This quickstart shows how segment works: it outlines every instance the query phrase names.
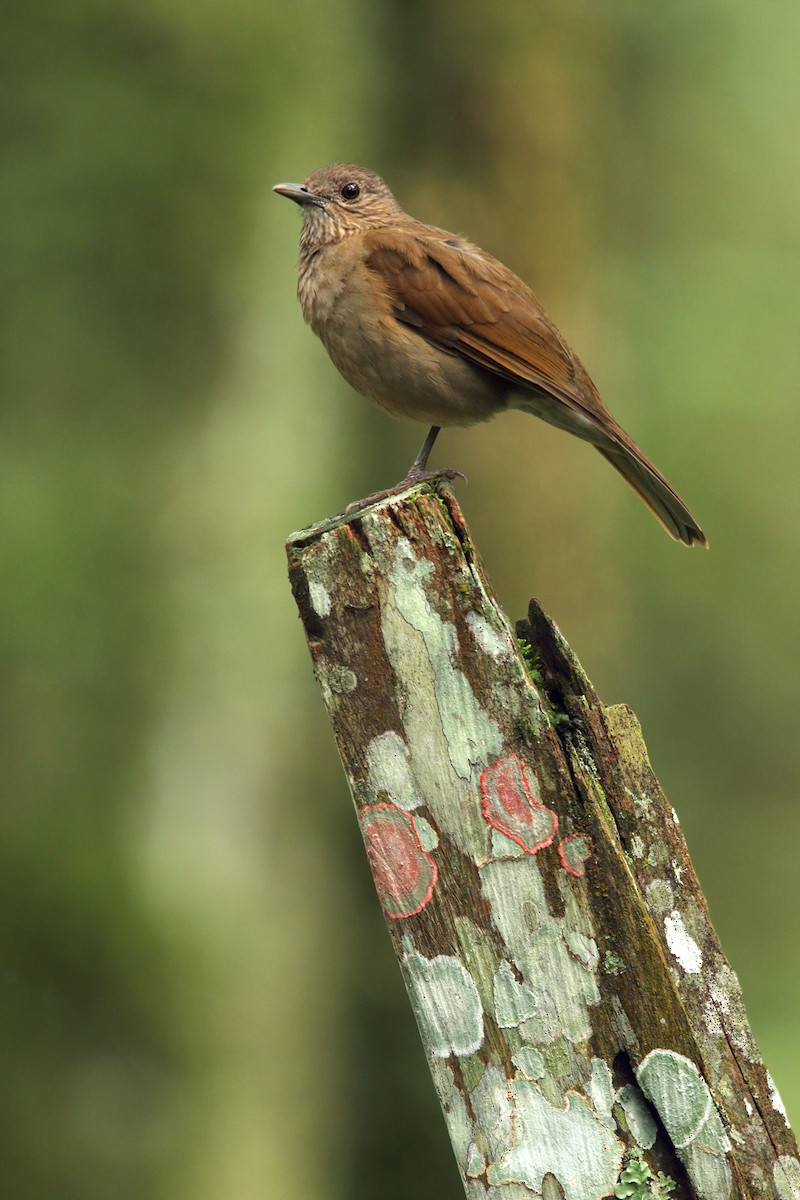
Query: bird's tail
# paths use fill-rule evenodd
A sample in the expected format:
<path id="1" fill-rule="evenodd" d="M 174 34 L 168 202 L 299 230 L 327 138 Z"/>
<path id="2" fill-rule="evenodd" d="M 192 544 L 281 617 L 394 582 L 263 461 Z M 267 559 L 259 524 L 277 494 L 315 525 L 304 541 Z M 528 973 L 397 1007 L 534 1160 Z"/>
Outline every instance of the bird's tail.
<path id="1" fill-rule="evenodd" d="M 707 549 L 708 542 L 703 532 L 682 500 L 667 481 L 634 443 L 630 442 L 630 448 L 624 444 L 614 443 L 597 446 L 599 451 L 621 475 L 649 508 L 671 537 L 688 546 L 697 544 Z"/>

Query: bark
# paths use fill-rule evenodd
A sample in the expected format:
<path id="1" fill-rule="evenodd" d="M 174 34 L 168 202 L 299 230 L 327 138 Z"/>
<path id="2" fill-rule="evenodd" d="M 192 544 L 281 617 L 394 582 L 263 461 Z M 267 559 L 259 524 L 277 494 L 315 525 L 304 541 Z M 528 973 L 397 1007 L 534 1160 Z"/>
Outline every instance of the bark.
<path id="1" fill-rule="evenodd" d="M 738 983 L 719 945 L 675 815 L 652 772 L 636 718 L 626 706 L 603 707 L 563 637 L 534 601 L 514 632 L 494 597 L 452 493 L 426 484 L 359 512 L 303 531 L 288 542 L 291 581 L 352 794 L 377 890 L 415 1014 L 467 1196 L 504 1200 L 591 1200 L 602 1197 L 800 1197 L 800 1167 L 796 1144 L 747 1023 Z"/>

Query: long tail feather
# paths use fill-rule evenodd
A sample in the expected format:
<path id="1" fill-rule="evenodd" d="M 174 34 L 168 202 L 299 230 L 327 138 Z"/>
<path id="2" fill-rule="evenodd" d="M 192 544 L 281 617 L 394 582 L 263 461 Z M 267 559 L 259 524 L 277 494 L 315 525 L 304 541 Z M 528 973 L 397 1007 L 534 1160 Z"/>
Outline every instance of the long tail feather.
<path id="1" fill-rule="evenodd" d="M 687 546 L 698 545 L 707 548 L 708 542 L 703 532 L 684 503 L 667 481 L 640 451 L 634 452 L 623 446 L 611 448 L 607 446 L 597 446 L 599 451 L 629 484 L 656 517 L 671 537 Z"/>

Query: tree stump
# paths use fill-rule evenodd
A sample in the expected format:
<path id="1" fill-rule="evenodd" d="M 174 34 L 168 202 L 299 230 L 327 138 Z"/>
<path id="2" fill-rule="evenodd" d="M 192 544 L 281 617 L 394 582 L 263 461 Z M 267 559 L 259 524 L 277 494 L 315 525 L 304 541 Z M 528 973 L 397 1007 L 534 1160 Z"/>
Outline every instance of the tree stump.
<path id="1" fill-rule="evenodd" d="M 534 601 L 514 632 L 495 599 L 455 499 L 447 488 L 428 484 L 292 536 L 287 545 L 291 582 L 352 794 L 376 888 L 412 1004 L 467 1196 L 511 1200 L 670 1196 L 714 1200 L 800 1197 L 800 1160 L 782 1105 L 749 1030 L 737 979 L 723 955 L 674 813 L 652 772 L 636 718 L 625 705 L 604 708 L 563 637 Z"/>

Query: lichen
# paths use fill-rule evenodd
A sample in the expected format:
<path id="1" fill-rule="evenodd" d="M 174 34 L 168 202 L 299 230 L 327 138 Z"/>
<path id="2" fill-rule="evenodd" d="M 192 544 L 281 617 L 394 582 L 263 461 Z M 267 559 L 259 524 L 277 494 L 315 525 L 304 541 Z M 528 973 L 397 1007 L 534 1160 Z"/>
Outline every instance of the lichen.
<path id="1" fill-rule="evenodd" d="M 470 1056 L 482 1045 L 484 1033 L 483 1014 L 479 994 L 472 978 L 461 962 L 455 957 L 442 955 L 429 959 L 414 951 L 403 956 L 401 963 L 406 983 L 425 1047 L 433 1056 L 447 1058 L 450 1054 Z"/>
<path id="2" fill-rule="evenodd" d="M 732 1174 L 726 1157 L 730 1144 L 707 1083 L 691 1060 L 671 1050 L 655 1049 L 646 1056 L 636 1071 L 637 1081 L 646 1097 L 655 1108 L 681 1159 L 700 1200 L 727 1200 L 731 1193 Z"/>
<path id="3" fill-rule="evenodd" d="M 618 1200 L 653 1200 L 672 1196 L 676 1187 L 675 1181 L 660 1171 L 655 1176 L 644 1159 L 640 1149 L 636 1147 L 626 1152 L 625 1166 L 615 1187 L 613 1195 Z"/>

